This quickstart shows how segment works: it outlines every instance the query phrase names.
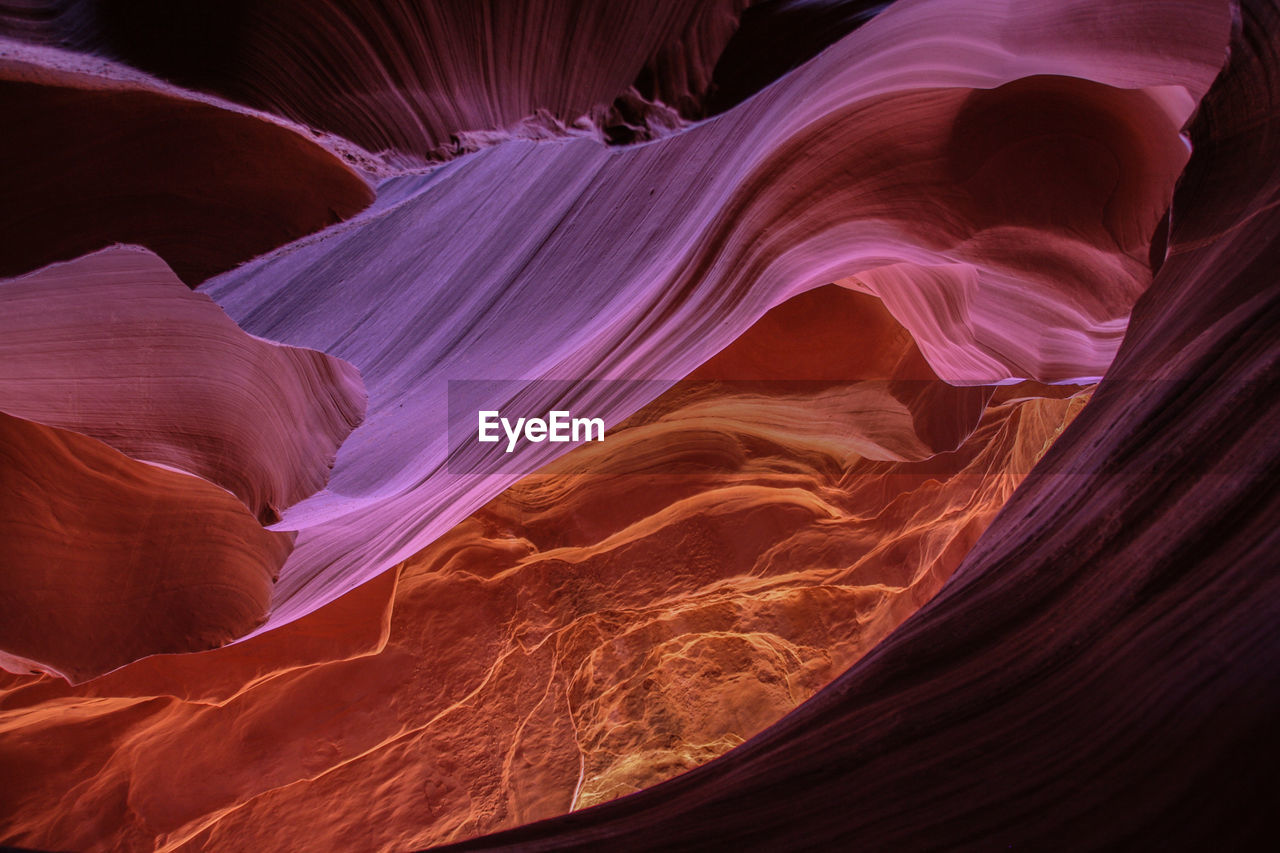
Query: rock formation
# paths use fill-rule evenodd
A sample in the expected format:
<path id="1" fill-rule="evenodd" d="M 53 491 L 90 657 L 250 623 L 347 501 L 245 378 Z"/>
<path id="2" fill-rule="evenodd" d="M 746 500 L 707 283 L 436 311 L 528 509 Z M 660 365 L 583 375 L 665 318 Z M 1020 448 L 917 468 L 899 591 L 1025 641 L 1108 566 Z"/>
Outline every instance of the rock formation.
<path id="1" fill-rule="evenodd" d="M 1277 537 L 1277 314 L 1280 10 L 1274 0 L 987 2 L 983 0 L 622 2 L 162 2 L 0 1 L 0 105 L 8 116 L 0 311 L 0 844 L 45 850 L 480 849 L 740 849 L 1251 848 L 1269 813 L 1280 597 L 1270 564 Z M 488 451 L 472 442 L 479 409 L 541 414 L 562 406 L 606 421 L 604 442 Z"/>

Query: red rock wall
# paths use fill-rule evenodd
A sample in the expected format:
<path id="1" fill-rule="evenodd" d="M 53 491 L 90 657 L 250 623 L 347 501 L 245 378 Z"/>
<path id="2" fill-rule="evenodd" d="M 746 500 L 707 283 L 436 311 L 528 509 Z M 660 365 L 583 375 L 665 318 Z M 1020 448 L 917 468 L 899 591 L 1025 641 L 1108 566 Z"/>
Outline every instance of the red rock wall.
<path id="1" fill-rule="evenodd" d="M 1273 723 L 1280 701 L 1272 673 L 1280 662 L 1280 590 L 1274 569 L 1277 546 L 1277 350 L 1280 124 L 1276 104 L 1280 7 L 1266 1 L 1242 3 L 1229 63 L 1191 126 L 1195 152 L 1174 201 L 1169 255 L 1151 288 L 1137 304 L 1125 345 L 1091 402 L 1002 511 L 942 593 L 875 650 L 791 716 L 728 756 L 663 786 L 600 808 L 464 845 L 462 849 L 573 849 L 673 847 L 793 847 L 858 845 L 878 849 L 1030 847 L 1204 849 L 1252 849 L 1265 844 L 1270 804 L 1275 801 Z"/>
<path id="2" fill-rule="evenodd" d="M 0 751 L 0 844 L 75 850 L 411 849 L 454 841 L 474 849 L 991 849 L 1252 849 L 1267 830 L 1276 710 L 1276 403 L 1277 65 L 1275 0 L 992 2 L 903 0 L 865 20 L 866 4 L 478 3 L 188 4 L 0 2 L 0 106 L 8 117 L 0 303 Z M 564 399 L 608 422 L 608 439 L 575 449 L 538 444 L 477 476 L 453 442 L 489 404 L 550 408 Z"/>

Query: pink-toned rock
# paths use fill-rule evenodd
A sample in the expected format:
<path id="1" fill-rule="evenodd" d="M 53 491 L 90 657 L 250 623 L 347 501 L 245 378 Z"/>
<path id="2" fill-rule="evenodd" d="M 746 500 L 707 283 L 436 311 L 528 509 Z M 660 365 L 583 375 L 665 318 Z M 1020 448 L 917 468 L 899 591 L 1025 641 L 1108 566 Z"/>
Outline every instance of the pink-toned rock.
<path id="1" fill-rule="evenodd" d="M 207 296 L 189 291 L 159 257 L 135 247 L 117 247 L 0 283 L 0 412 L 91 436 L 138 460 L 168 466 L 203 478 L 235 494 L 263 523 L 274 523 L 282 510 L 323 487 L 339 445 L 362 418 L 365 400 L 359 374 L 350 364 L 314 351 L 275 344 L 244 334 Z"/>
<path id="2" fill-rule="evenodd" d="M 512 387 L 470 382 L 449 399 L 451 380 L 512 380 L 535 409 L 557 384 L 537 380 L 657 379 L 620 392 L 617 385 L 582 384 L 577 406 L 613 426 L 738 337 L 771 307 L 798 293 L 838 279 L 882 297 L 942 379 L 964 384 L 1097 379 L 1115 356 L 1131 304 L 1149 283 L 1148 248 L 1188 152 L 1179 130 L 1222 62 L 1230 15 L 1218 0 L 1181 3 L 1181 15 L 1152 18 L 1145 2 L 992 5 L 934 1 L 896 5 L 773 85 L 712 120 L 645 145 L 612 150 L 590 140 L 502 143 L 423 175 L 392 178 L 379 186 L 379 201 L 362 216 L 210 281 L 202 288 L 250 333 L 342 357 L 360 369 L 369 392 L 369 417 L 340 450 L 328 489 L 285 513 L 281 528 L 300 530 L 298 546 L 282 571 L 268 628 L 298 618 L 417 552 L 563 446 L 543 443 L 498 474 L 479 478 L 452 473 L 446 461 L 449 431 L 471 431 L 477 409 L 500 408 Z"/>
<path id="3" fill-rule="evenodd" d="M 0 665 L 17 671 L 44 670 L 78 682 L 152 653 L 200 650 L 220 646 L 259 625 L 265 616 L 273 578 L 291 546 L 291 535 L 265 531 L 240 502 L 224 490 L 198 478 L 132 460 L 95 439 L 0 413 L 0 541 L 6 543 L 0 559 Z"/>
<path id="4" fill-rule="evenodd" d="M 0 137 L 0 159 L 10 165 L 0 175 L 0 277 L 10 277 L 120 243 L 140 244 L 160 255 L 189 287 L 274 248 L 349 217 L 370 204 L 374 193 L 351 165 L 362 162 L 349 144 L 325 146 L 315 135 L 289 123 L 182 90 L 119 65 L 50 49 L 39 49 L 0 39 L 0 112 L 5 118 L 5 131 Z"/>

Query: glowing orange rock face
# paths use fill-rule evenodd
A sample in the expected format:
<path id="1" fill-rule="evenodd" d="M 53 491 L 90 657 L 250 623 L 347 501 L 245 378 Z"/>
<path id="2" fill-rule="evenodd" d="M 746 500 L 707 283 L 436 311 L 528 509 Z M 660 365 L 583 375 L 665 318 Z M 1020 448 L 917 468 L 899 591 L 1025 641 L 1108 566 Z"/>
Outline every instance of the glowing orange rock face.
<path id="1" fill-rule="evenodd" d="M 145 660 L 75 690 L 46 679 L 12 677 L 3 699 L 9 724 L 52 734 L 42 745 L 7 759 L 38 770 L 4 832 L 27 843 L 78 848 L 137 846 L 248 849 L 287 845 L 303 822 L 310 837 L 338 847 L 399 849 L 471 836 L 611 799 L 703 763 L 763 729 L 822 687 L 936 592 L 1035 460 L 1083 404 L 1083 396 L 1033 398 L 1034 389 L 954 389 L 931 377 L 914 343 L 874 297 L 831 285 L 793 299 L 768 314 L 741 340 L 618 428 L 509 489 L 402 567 L 386 636 L 329 662 L 300 666 L 289 658 L 298 637 L 347 628 L 335 608 L 356 606 L 375 626 L 387 592 L 361 589 L 288 627 L 212 653 Z M 49 820 L 70 779 L 91 777 L 95 784 L 77 793 L 74 813 L 101 815 L 97 822 Z M 189 685 L 228 669 L 249 682 L 228 695 L 192 694 Z M 796 349 L 789 333 L 799 323 L 809 330 L 813 349 Z M 111 811 L 128 791 L 129 812 Z"/>
<path id="2" fill-rule="evenodd" d="M 1218 717 L 1180 714 L 1200 684 L 1247 681 L 1227 649 L 1256 648 L 1274 621 L 1257 605 L 1236 620 L 1227 605 L 1268 586 L 1249 574 L 1275 494 L 1259 473 L 1192 489 L 1169 478 L 1160 435 L 1187 405 L 1152 384 L 1130 395 L 1124 379 L 1209 377 L 1219 364 L 1275 373 L 1270 328 L 1274 186 L 1230 167 L 1189 172 L 1167 212 L 1187 157 L 1185 120 L 1218 158 L 1270 164 L 1275 110 L 1244 93 L 1196 107 L 1222 62 L 1232 20 L 1226 0 L 1185 0 L 1174 17 L 1141 0 L 1003 4 L 942 0 L 901 3 L 776 80 L 727 92 L 720 116 L 692 125 L 741 3 L 576 5 L 510 3 L 370 4 L 372 18 L 329 4 L 278 4 L 227 40 L 249 58 L 194 79 L 128 49 L 108 18 L 5 10 L 48 42 L 102 50 L 171 75 L 162 83 L 105 60 L 0 42 L 0 109 L 17 128 L 0 145 L 23 170 L 3 198 L 12 228 L 0 258 L 0 334 L 0 689 L 0 843 L 57 849 L 406 849 L 474 836 L 609 801 L 599 811 L 516 831 L 711 845 L 758 830 L 834 847 L 858 820 L 871 848 L 947 847 L 937 825 L 965 816 L 964 838 L 996 838 L 1012 815 L 1042 839 L 1081 814 L 1112 808 L 1089 847 L 1131 838 L 1140 771 L 1083 791 L 1080 784 L 1140 753 L 1150 769 L 1179 751 L 1111 736 L 1065 771 L 1057 763 L 1113 721 L 1179 720 L 1172 741 L 1221 777 L 1234 777 L 1209 733 L 1260 732 L 1266 703 Z M 481 374 L 511 378 L 544 404 L 540 382 L 566 376 L 610 423 L 609 438 L 519 474 L 477 478 L 449 469 L 451 384 Z M 1220 387 L 1181 454 L 1213 461 L 1214 430 L 1264 432 L 1275 416 L 1261 394 Z M 1080 469 L 1031 479 L 974 548 L 1024 476 L 1089 400 L 1090 388 L 1002 380 L 1093 381 L 1121 351 L 1120 368 L 1064 441 Z M 1189 215 L 1208 184 L 1252 200 L 1210 216 Z M 600 382 L 685 376 L 665 392 L 596 393 Z M 1190 776 L 1167 775 L 1161 817 L 1183 812 Z M 172 87 L 177 80 L 275 110 L 276 118 Z M 1162 285 L 1125 338 L 1130 312 L 1162 262 Z M 1207 552 L 1229 526 L 1214 515 L 1240 517 L 1239 551 Z M 968 777 L 934 772 L 960 755 L 987 763 Z M 436 48 L 479 33 L 483 51 L 446 56 Z M 1267 40 L 1254 34 L 1230 53 L 1238 71 Z M 682 116 L 626 87 L 644 77 Z M 352 142 L 290 125 L 283 115 L 351 135 Z M 429 171 L 421 158 L 487 149 Z M 1218 647 L 1186 627 L 1210 613 Z M 634 30 L 638 37 L 605 54 L 590 45 Z M 127 126 L 129 145 L 84 132 Z M 304 5 L 316 11 L 290 33 L 281 28 Z M 600 142 L 664 135 L 622 150 Z M 505 46 L 515 32 L 537 55 Z"/>

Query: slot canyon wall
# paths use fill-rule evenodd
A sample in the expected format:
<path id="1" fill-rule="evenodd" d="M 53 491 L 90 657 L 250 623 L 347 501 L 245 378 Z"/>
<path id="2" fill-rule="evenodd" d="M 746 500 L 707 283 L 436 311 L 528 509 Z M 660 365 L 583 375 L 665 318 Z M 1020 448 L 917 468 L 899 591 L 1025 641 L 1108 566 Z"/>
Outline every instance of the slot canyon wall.
<path id="1" fill-rule="evenodd" d="M 0 100 L 6 119 L 0 271 L 0 843 L 39 850 L 556 849 L 1045 848 L 1247 849 L 1262 836 L 1272 803 L 1280 602 L 1276 586 L 1277 314 L 1280 10 L 1272 0 L 767 2 L 188 3 L 0 1 Z M 566 406 L 606 421 L 605 441 L 477 456 L 464 444 L 483 408 L 539 413 Z"/>

